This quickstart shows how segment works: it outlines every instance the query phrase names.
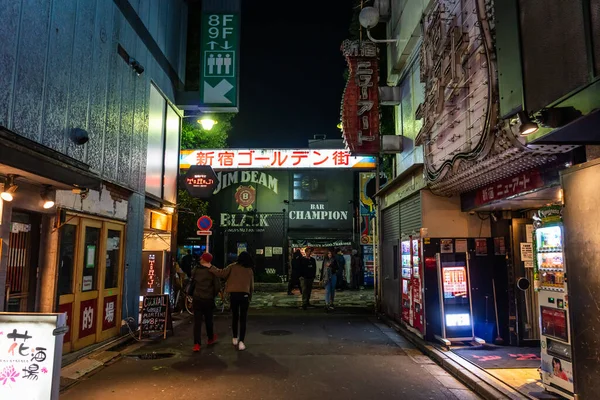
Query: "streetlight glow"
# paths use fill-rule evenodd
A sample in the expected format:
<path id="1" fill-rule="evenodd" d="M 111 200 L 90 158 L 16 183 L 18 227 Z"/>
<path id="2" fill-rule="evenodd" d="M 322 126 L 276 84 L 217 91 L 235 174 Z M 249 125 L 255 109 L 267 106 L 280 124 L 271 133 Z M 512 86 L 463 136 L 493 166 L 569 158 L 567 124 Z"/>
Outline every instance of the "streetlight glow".
<path id="1" fill-rule="evenodd" d="M 217 125 L 217 121 L 212 119 L 208 117 L 204 117 L 198 120 L 198 121 L 204 130 L 209 131 L 213 128 L 216 123 Z"/>

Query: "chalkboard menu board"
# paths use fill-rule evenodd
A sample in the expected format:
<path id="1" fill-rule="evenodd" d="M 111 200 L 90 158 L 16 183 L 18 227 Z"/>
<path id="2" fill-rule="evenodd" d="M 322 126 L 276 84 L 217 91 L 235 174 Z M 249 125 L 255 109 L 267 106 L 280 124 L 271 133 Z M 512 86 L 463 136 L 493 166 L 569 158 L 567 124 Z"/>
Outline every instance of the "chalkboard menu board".
<path id="1" fill-rule="evenodd" d="M 169 295 L 151 295 L 143 297 L 141 312 L 140 337 L 145 333 L 162 332 L 165 339 L 168 328 L 172 330 L 172 324 L 169 305 Z"/>

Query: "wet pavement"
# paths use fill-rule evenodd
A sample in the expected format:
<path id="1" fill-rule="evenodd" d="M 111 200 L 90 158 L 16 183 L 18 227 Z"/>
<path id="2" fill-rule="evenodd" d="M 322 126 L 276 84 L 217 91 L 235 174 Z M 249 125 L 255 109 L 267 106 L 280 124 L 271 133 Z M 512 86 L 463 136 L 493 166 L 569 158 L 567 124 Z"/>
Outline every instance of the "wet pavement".
<path id="1" fill-rule="evenodd" d="M 148 344 L 88 377 L 61 395 L 61 400 L 82 399 L 163 399 L 167 398 L 186 399 L 381 399 L 474 399 L 479 398 L 414 347 L 392 329 L 378 322 L 367 309 L 354 308 L 327 314 L 319 308 L 306 311 L 280 308 L 265 310 L 251 310 L 246 341 L 247 351 L 239 352 L 231 345 L 230 320 L 229 315 L 218 315 L 215 320 L 219 342 L 212 346 L 203 345 L 201 353 L 192 353 L 192 321 L 178 327 L 173 335 L 166 340 Z"/>

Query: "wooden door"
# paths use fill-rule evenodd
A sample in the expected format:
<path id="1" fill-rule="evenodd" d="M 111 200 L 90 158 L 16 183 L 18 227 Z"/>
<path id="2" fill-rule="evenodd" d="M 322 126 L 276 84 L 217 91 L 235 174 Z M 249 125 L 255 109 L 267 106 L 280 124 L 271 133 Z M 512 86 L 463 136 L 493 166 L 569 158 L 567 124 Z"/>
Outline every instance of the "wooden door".
<path id="1" fill-rule="evenodd" d="M 100 308 L 97 314 L 97 333 L 98 341 L 105 340 L 118 335 L 121 324 L 121 312 L 123 279 L 124 247 L 124 225 L 115 223 L 105 222 L 103 228 L 103 255 L 101 265 L 99 287 L 99 302 Z"/>
<path id="2" fill-rule="evenodd" d="M 82 219 L 79 225 L 78 257 L 75 266 L 75 297 L 73 313 L 73 349 L 77 350 L 97 342 L 97 336 L 99 305 L 100 290 L 102 282 L 100 281 L 102 265 L 104 261 L 100 255 L 104 253 L 103 228 L 102 221 Z"/>

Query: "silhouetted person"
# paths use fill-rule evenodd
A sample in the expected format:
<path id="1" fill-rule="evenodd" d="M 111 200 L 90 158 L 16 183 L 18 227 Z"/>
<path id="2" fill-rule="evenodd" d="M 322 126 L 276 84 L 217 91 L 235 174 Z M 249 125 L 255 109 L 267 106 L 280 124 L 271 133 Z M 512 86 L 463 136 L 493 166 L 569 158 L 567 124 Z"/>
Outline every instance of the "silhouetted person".
<path id="1" fill-rule="evenodd" d="M 292 295 L 294 290 L 297 285 L 302 295 L 302 288 L 300 284 L 300 280 L 302 268 L 302 260 L 303 258 L 300 250 L 296 250 L 293 255 L 293 258 L 291 264 L 292 270 L 290 279 L 288 285 L 288 295 Z"/>
<path id="2" fill-rule="evenodd" d="M 302 307 L 305 311 L 310 305 L 310 300 L 312 289 L 313 283 L 316 276 L 316 260 L 311 256 L 313 250 L 309 248 L 306 251 L 306 257 L 302 261 L 302 275 L 303 279 L 302 296 Z"/>
<path id="3" fill-rule="evenodd" d="M 193 257 L 192 257 L 190 250 L 186 250 L 186 254 L 182 257 L 180 265 L 181 268 L 189 278 L 191 278 Z"/>
<path id="4" fill-rule="evenodd" d="M 201 329 L 203 317 L 205 323 L 208 341 L 208 345 L 214 344 L 217 340 L 217 336 L 213 330 L 213 312 L 215 305 L 214 299 L 218 294 L 220 290 L 220 279 L 213 274 L 211 274 L 207 268 L 195 268 L 192 274 L 192 278 L 195 282 L 193 297 L 194 321 L 194 344 L 193 351 L 198 352 L 201 348 Z M 209 253 L 205 253 L 201 256 L 200 263 L 210 266 L 213 256 Z"/>

